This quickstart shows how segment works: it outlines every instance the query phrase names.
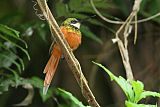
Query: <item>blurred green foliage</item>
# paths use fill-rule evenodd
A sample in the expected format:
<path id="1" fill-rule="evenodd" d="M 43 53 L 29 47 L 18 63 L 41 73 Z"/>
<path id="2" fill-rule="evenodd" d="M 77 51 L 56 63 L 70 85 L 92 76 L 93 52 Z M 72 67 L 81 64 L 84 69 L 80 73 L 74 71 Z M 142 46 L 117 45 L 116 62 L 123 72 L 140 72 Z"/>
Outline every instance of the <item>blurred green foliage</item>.
<path id="1" fill-rule="evenodd" d="M 140 13 L 146 17 L 148 17 L 153 15 L 159 13 L 160 9 L 160 1 L 158 0 L 143 0 L 141 5 L 140 12 Z M 159 22 L 160 22 L 160 18 L 158 17 L 152 20 Z"/>
<path id="2" fill-rule="evenodd" d="M 20 74 L 23 69 L 24 71 L 24 62 L 22 58 L 22 57 L 19 56 L 17 50 L 18 49 L 22 52 L 30 59 L 30 57 L 26 49 L 27 48 L 27 44 L 19 37 L 19 32 L 15 30 L 4 25 L 0 25 L 0 65 L 1 75 L 3 75 L 1 79 L 1 85 L 0 85 L 2 90 L 0 90 L 1 93 L 8 90 L 9 85 L 16 86 L 18 85 L 18 71 Z M 10 71 L 11 72 L 7 75 L 6 71 Z M 14 81 L 15 83 L 15 84 L 13 83 Z M 11 74 L 12 74 L 14 75 L 10 75 Z M 14 76 L 14 79 L 13 77 Z"/>
<path id="3" fill-rule="evenodd" d="M 70 93 L 62 89 L 59 88 L 55 90 L 55 94 L 57 97 L 57 99 L 61 99 L 60 98 L 64 100 L 59 100 L 61 101 L 56 103 L 58 103 L 58 107 L 91 107 L 89 106 L 85 106 L 81 103 L 83 102 L 81 102 Z"/>

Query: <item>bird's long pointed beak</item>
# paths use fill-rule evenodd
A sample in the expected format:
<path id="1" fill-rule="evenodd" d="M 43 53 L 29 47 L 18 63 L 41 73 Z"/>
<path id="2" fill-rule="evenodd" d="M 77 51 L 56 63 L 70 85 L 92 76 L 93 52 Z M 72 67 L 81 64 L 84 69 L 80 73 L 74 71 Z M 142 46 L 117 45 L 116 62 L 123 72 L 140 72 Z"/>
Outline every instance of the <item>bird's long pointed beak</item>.
<path id="1" fill-rule="evenodd" d="M 79 22 L 82 23 L 96 16 L 97 15 L 94 15 L 87 17 L 83 19 L 80 19 Z"/>
<path id="2" fill-rule="evenodd" d="M 46 95 L 49 87 L 49 85 L 45 86 L 43 88 L 43 95 Z"/>

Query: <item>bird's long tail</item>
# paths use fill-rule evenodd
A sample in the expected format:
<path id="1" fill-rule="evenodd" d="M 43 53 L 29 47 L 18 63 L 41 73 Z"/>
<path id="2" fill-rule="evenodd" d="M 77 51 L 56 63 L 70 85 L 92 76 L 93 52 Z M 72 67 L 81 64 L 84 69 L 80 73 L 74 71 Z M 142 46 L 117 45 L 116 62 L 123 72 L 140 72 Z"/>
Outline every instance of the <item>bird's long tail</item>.
<path id="1" fill-rule="evenodd" d="M 45 80 L 44 81 L 43 94 L 45 95 L 47 92 L 53 77 L 57 68 L 57 66 L 59 62 L 59 60 L 61 56 L 61 52 L 57 45 L 55 46 L 54 46 L 52 51 L 51 56 L 48 62 L 47 63 L 46 67 L 45 65 L 44 73 L 46 73 Z"/>

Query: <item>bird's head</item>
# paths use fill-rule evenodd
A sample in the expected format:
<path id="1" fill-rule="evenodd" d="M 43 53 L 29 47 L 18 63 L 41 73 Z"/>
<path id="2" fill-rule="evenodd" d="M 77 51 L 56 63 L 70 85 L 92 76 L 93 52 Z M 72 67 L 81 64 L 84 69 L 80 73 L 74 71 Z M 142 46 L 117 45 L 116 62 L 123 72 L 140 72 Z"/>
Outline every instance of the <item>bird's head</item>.
<path id="1" fill-rule="evenodd" d="M 78 20 L 75 18 L 68 18 L 61 24 L 64 26 L 72 26 L 78 29 L 80 29 L 80 25 L 81 25 L 79 20 Z"/>

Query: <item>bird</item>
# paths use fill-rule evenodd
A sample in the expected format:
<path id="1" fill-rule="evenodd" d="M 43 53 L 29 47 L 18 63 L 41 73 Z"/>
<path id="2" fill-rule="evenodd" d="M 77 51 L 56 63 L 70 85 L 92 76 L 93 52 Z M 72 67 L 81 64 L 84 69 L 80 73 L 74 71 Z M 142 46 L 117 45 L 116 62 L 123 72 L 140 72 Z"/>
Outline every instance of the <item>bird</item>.
<path id="1" fill-rule="evenodd" d="M 68 18 L 63 22 L 62 23 L 60 27 L 60 31 L 61 30 L 64 36 L 64 37 L 69 45 L 70 47 L 73 51 L 77 49 L 81 43 L 81 38 L 82 38 L 80 30 L 80 26 L 81 24 L 80 20 L 79 20 L 75 18 Z M 57 43 L 54 43 L 54 45 L 52 45 L 50 58 L 49 59 L 44 69 L 43 73 L 47 74 L 45 76 L 43 90 L 43 95 L 46 95 L 49 87 L 51 83 L 53 77 L 56 71 L 58 64 L 60 60 L 63 55 L 63 54 L 60 47 Z"/>

